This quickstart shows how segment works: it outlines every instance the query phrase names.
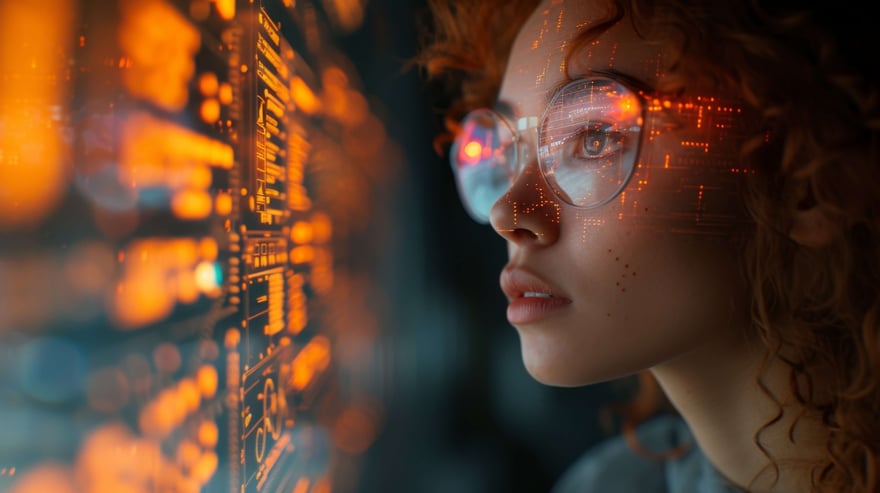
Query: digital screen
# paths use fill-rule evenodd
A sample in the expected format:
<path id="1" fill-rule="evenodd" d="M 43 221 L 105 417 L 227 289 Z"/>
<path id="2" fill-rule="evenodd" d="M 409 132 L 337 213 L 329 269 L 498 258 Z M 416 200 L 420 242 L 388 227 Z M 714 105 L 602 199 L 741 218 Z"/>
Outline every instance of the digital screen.
<path id="1" fill-rule="evenodd" d="M 382 430 L 384 384 L 378 335 L 381 318 L 372 297 L 382 295 L 372 260 L 378 246 L 368 226 L 386 184 L 382 152 L 390 143 L 350 63 L 334 43 L 334 33 L 357 26 L 364 6 L 356 0 L 315 3 L 299 0 L 148 0 L 27 2 L 0 0 L 0 491 L 13 493 L 258 492 L 354 492 L 361 458 Z"/>

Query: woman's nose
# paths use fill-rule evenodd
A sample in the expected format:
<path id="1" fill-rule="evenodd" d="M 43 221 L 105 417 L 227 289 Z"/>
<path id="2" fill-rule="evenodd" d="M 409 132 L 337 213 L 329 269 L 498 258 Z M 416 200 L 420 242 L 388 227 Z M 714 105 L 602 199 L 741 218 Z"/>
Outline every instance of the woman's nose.
<path id="1" fill-rule="evenodd" d="M 557 241 L 560 231 L 561 205 L 540 172 L 536 161 L 531 160 L 515 180 L 507 192 L 495 202 L 490 211 L 490 223 L 497 233 L 510 242 L 524 246 L 530 244 L 537 246 L 549 246 Z"/>

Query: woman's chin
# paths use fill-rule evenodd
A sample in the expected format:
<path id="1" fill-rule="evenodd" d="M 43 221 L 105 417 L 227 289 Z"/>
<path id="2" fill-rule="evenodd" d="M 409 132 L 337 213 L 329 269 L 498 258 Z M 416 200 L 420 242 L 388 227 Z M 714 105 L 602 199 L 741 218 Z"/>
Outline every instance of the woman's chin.
<path id="1" fill-rule="evenodd" d="M 526 370 L 533 379 L 542 384 L 557 387 L 577 387 L 600 382 L 604 380 L 584 372 L 578 371 L 571 365 L 563 361 L 557 360 L 548 361 L 543 358 L 539 358 L 529 357 L 524 350 L 523 355 L 523 362 Z"/>
<path id="2" fill-rule="evenodd" d="M 618 379 L 634 374 L 648 367 L 641 367 L 637 361 L 608 361 L 604 363 L 598 359 L 582 353 L 575 355 L 564 356 L 557 353 L 549 356 L 546 351 L 533 350 L 528 344 L 523 344 L 521 348 L 522 359 L 526 370 L 533 379 L 542 384 L 557 387 L 577 387 L 600 383 Z"/>

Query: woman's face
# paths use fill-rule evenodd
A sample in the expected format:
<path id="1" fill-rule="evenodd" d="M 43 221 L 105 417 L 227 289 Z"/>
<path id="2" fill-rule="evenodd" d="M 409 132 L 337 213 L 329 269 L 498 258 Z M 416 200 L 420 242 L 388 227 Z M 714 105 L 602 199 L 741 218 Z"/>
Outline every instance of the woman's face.
<path id="1" fill-rule="evenodd" d="M 684 354 L 731 337 L 745 310 L 740 302 L 743 285 L 737 274 L 736 246 L 730 236 L 744 218 L 734 182 L 745 171 L 738 168 L 734 154 L 739 107 L 720 95 L 693 90 L 665 104 L 658 98 L 642 123 L 641 144 L 633 175 L 622 192 L 609 203 L 594 209 L 578 208 L 561 201 L 539 169 L 534 150 L 525 153 L 522 172 L 490 211 L 490 224 L 508 243 L 509 261 L 501 276 L 501 284 L 510 302 L 506 316 L 519 333 L 525 365 L 534 378 L 548 384 L 566 386 L 587 384 L 617 378 L 658 365 Z M 562 82 L 596 72 L 618 74 L 655 88 L 662 77 L 663 53 L 639 38 L 626 18 L 571 55 L 566 68 L 565 53 L 575 34 L 606 16 L 608 9 L 600 0 L 545 0 L 526 23 L 515 42 L 499 96 L 499 104 L 510 121 L 544 116 L 548 98 Z M 522 132 L 528 148 L 535 149 L 536 132 Z M 636 150 L 639 142 L 629 142 L 624 145 Z"/>

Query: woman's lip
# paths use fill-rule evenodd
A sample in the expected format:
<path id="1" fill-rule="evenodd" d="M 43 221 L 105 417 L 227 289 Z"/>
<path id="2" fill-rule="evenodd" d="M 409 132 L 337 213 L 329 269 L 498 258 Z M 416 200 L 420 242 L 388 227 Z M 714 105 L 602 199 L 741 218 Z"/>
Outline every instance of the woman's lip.
<path id="1" fill-rule="evenodd" d="M 570 300 L 566 297 L 562 291 L 556 288 L 539 276 L 527 270 L 520 267 L 514 267 L 508 266 L 503 269 L 500 278 L 500 285 L 502 290 L 510 301 L 523 297 L 525 293 L 534 293 L 546 295 L 550 295 L 552 298 L 528 298 L 531 299 L 562 299 L 570 303 Z"/>
<path id="2" fill-rule="evenodd" d="M 507 266 L 502 272 L 500 278 L 500 284 L 502 289 L 509 301 L 507 312 L 508 321 L 514 325 L 533 323 L 543 319 L 573 302 L 559 290 L 537 275 L 520 267 Z M 543 296 L 526 296 L 526 293 L 535 293 Z"/>
<path id="3" fill-rule="evenodd" d="M 523 325 L 538 322 L 550 316 L 558 310 L 570 304 L 570 300 L 563 298 L 518 297 L 511 300 L 507 308 L 506 315 L 509 322 L 513 325 Z"/>

